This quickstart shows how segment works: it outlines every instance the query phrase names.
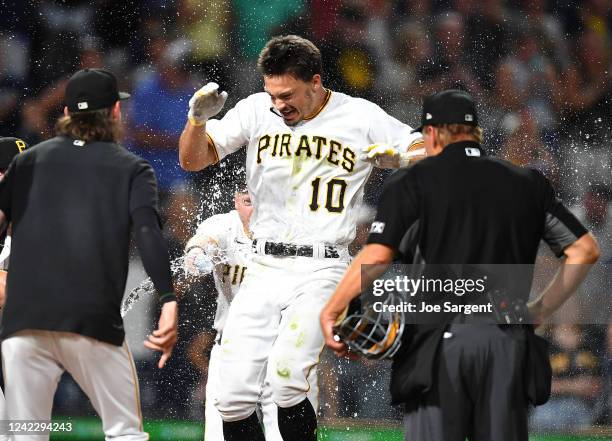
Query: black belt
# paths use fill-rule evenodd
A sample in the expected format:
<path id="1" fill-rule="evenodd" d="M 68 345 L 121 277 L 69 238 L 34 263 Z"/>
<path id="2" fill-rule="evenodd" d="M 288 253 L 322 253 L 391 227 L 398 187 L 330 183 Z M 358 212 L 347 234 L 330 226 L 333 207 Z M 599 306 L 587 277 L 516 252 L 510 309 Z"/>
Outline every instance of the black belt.
<path id="1" fill-rule="evenodd" d="M 314 257 L 313 245 L 300 245 L 288 243 L 267 242 L 266 240 L 264 250 L 265 254 L 280 257 L 291 257 L 295 256 L 304 257 Z M 324 258 L 339 258 L 340 256 L 338 248 L 332 245 L 325 245 Z M 257 238 L 253 242 L 253 248 L 257 253 Z"/>

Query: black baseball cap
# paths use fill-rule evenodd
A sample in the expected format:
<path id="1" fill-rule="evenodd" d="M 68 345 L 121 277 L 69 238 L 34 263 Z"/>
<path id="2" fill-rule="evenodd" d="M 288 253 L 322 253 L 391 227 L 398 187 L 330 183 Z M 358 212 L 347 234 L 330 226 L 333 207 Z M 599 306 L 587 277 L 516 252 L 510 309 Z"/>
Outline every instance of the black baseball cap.
<path id="1" fill-rule="evenodd" d="M 29 147 L 26 142 L 18 138 L 12 137 L 0 137 L 0 171 L 6 170 L 9 166 L 12 160 L 15 156 L 23 151 Z"/>
<path id="2" fill-rule="evenodd" d="M 423 106 L 421 125 L 411 132 L 421 132 L 424 125 L 459 124 L 478 126 L 478 121 L 476 109 L 473 99 L 469 93 L 465 91 L 456 89 L 450 89 L 436 93 L 425 98 Z"/>
<path id="3" fill-rule="evenodd" d="M 130 94 L 123 92 L 119 92 L 116 77 L 109 71 L 102 69 L 93 68 L 78 71 L 68 81 L 65 92 L 65 103 L 71 113 L 92 111 L 112 107 L 117 101 L 129 98 Z"/>

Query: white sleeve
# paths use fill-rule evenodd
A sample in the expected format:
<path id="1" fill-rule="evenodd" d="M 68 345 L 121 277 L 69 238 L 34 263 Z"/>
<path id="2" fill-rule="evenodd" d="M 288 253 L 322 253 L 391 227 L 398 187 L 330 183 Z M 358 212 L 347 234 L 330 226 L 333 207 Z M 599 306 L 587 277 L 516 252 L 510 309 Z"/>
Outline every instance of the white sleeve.
<path id="1" fill-rule="evenodd" d="M 219 160 L 232 153 L 248 143 L 251 136 L 251 129 L 255 124 L 255 113 L 252 108 L 249 98 L 240 101 L 220 119 L 212 119 L 206 122 L 206 131 L 216 150 Z"/>
<path id="2" fill-rule="evenodd" d="M 422 137 L 421 133 L 410 133 L 412 128 L 386 113 L 385 111 L 376 104 L 370 103 L 371 107 L 368 112 L 370 116 L 369 121 L 370 122 L 368 135 L 370 144 L 380 143 L 384 143 L 394 147 L 401 152 L 407 151 L 410 147 L 422 142 Z"/>

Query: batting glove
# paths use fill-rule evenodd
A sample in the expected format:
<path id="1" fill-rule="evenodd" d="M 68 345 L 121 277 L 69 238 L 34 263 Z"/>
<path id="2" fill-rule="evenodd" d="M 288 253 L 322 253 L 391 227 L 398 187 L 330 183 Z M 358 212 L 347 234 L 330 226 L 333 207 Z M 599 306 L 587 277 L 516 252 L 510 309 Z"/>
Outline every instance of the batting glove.
<path id="1" fill-rule="evenodd" d="M 368 146 L 362 150 L 362 158 L 363 160 L 371 163 L 380 168 L 401 168 L 406 167 L 417 157 L 421 157 L 425 155 L 425 149 L 422 148 L 400 153 L 397 149 L 384 143 L 379 143 Z"/>
<path id="2" fill-rule="evenodd" d="M 186 274 L 193 276 L 202 276 L 211 273 L 214 265 L 211 257 L 207 255 L 203 248 L 195 247 L 188 251 L 184 257 L 183 266 Z"/>
<path id="3" fill-rule="evenodd" d="M 219 113 L 219 112 L 223 107 L 227 99 L 228 95 L 225 91 L 219 93 L 219 85 L 213 82 L 210 82 L 195 93 L 189 101 L 189 107 L 188 118 L 192 125 L 202 125 L 209 119 Z"/>

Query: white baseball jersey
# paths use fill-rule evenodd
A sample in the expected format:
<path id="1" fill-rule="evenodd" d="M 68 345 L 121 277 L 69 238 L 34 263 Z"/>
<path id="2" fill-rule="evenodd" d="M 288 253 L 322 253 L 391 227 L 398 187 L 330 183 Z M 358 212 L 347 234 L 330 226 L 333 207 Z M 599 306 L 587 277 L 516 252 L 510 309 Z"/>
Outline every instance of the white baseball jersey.
<path id="1" fill-rule="evenodd" d="M 228 213 L 216 215 L 205 220 L 197 227 L 196 236 L 208 237 L 218 245 L 217 254 L 214 260 L 216 264 L 213 271 L 214 282 L 218 293 L 217 304 L 217 309 L 214 322 L 214 327 L 218 332 L 222 332 L 227 316 L 230 303 L 236 294 L 245 275 L 248 256 L 251 251 L 252 242 L 246 233 L 237 211 L 233 210 Z"/>
<path id="2" fill-rule="evenodd" d="M 346 245 L 354 239 L 358 208 L 362 201 L 364 185 L 372 169 L 372 164 L 360 159 L 361 149 L 375 143 L 385 143 L 402 151 L 421 138 L 420 133 L 410 134 L 411 128 L 386 113 L 378 106 L 366 100 L 352 97 L 338 92 L 328 91 L 322 106 L 314 115 L 292 127 L 286 125 L 281 117 L 271 111 L 271 100 L 267 92 L 256 93 L 240 101 L 219 120 L 209 120 L 206 124 L 206 131 L 220 159 L 247 144 L 246 170 L 248 186 L 254 209 L 249 225 L 254 237 L 271 241 L 310 244 L 317 242 Z"/>

